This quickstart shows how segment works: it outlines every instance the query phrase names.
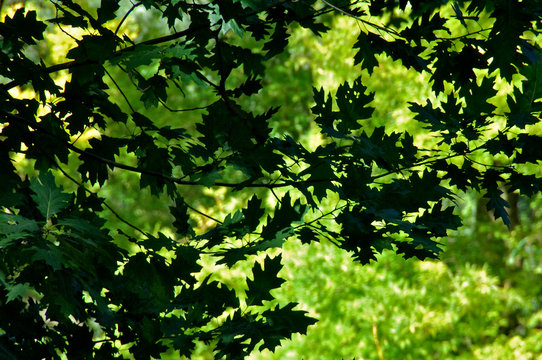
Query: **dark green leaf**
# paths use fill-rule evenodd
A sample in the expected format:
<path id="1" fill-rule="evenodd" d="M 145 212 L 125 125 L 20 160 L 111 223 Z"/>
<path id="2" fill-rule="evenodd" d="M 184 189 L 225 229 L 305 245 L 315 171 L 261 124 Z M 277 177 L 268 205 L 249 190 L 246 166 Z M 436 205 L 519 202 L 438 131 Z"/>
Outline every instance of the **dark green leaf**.
<path id="1" fill-rule="evenodd" d="M 35 202 L 40 213 L 47 219 L 49 219 L 68 206 L 72 198 L 69 194 L 63 193 L 61 189 L 56 186 L 54 177 L 49 171 L 36 179 L 31 179 L 30 183 L 30 187 L 35 194 L 31 196 Z"/>
<path id="2" fill-rule="evenodd" d="M 255 266 L 253 269 L 253 280 L 247 280 L 248 287 L 247 296 L 247 304 L 252 305 L 262 305 L 264 300 L 273 300 L 274 297 L 270 294 L 270 290 L 280 287 L 285 280 L 278 277 L 278 272 L 282 269 L 281 256 L 276 256 L 275 258 L 265 257 L 263 265 Z"/>
<path id="3" fill-rule="evenodd" d="M 98 22 L 102 24 L 106 22 L 115 18 L 116 16 L 115 12 L 119 9 L 120 5 L 118 1 L 116 0 L 101 0 L 101 6 L 99 7 L 97 11 L 98 17 Z"/>
<path id="4" fill-rule="evenodd" d="M 495 190 L 489 192 L 484 196 L 489 199 L 487 206 L 487 210 L 493 212 L 495 219 L 503 218 L 502 219 L 505 225 L 510 229 L 511 224 L 509 215 L 505 208 L 511 208 L 508 202 L 504 200 L 501 196 L 503 192 L 500 190 Z"/>

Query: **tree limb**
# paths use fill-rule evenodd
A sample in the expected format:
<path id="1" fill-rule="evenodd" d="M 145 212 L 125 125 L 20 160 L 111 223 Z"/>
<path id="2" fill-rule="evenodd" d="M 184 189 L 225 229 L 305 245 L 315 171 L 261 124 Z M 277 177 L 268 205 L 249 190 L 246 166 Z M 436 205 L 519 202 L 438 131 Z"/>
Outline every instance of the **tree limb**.
<path id="1" fill-rule="evenodd" d="M 150 170 L 143 169 L 113 161 L 102 157 L 89 151 L 81 149 L 69 143 L 63 142 L 63 146 L 78 154 L 95 160 L 101 162 L 114 168 L 118 168 L 138 173 L 155 177 L 170 182 L 181 185 L 202 186 L 207 186 L 195 181 L 189 181 Z M 268 189 L 292 186 L 299 184 L 326 182 L 332 181 L 332 179 L 309 179 L 301 181 L 287 181 L 280 183 L 246 183 L 242 182 L 238 183 L 216 182 L 210 186 L 217 187 L 227 187 L 239 189 L 246 188 L 266 188 Z M 31 122 L 20 116 L 16 115 L 0 110 L 0 114 L 6 117 L 7 121 L 11 123 L 22 122 L 40 132 L 51 137 L 56 138 L 56 136 L 36 123 Z"/>

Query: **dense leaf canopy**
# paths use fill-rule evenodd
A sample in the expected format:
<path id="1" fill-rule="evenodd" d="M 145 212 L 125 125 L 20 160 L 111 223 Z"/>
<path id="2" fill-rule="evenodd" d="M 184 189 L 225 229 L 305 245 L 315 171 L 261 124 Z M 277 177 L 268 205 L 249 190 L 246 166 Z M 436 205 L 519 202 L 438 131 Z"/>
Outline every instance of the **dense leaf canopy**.
<path id="1" fill-rule="evenodd" d="M 508 226 L 512 225 L 503 191 L 531 196 L 541 192 L 542 139 L 539 132 L 542 91 L 537 81 L 541 69 L 540 34 L 542 7 L 541 1 L 391 1 L 233 0 L 192 2 L 164 0 L 80 2 L 69 0 L 52 0 L 36 11 L 22 7 L 5 16 L 0 26 L 0 260 L 0 354 L 2 358 L 111 357 L 126 353 L 138 358 L 156 357 L 173 349 L 189 357 L 198 341 L 212 345 L 217 358 L 241 358 L 257 349 L 274 349 L 294 332 L 304 333 L 314 321 L 292 303 L 276 305 L 272 290 L 281 287 L 281 246 L 288 238 L 297 237 L 304 243 L 327 241 L 350 253 L 354 260 L 366 264 L 386 249 L 408 258 L 438 258 L 446 232 L 462 225 L 454 209 L 456 192 L 474 189 L 487 198 L 487 209 Z M 259 96 L 266 89 L 268 71 L 288 50 L 291 30 L 300 26 L 321 37 L 337 16 L 352 17 L 359 23 L 352 64 L 363 75 L 334 89 L 313 88 L 312 124 L 319 132 L 308 142 L 300 138 L 289 123 L 276 120 L 277 107 L 258 108 Z M 430 79 L 431 94 L 424 102 L 410 102 L 411 119 L 423 125 L 423 137 L 372 122 L 376 97 L 364 85 L 385 58 Z M 168 197 L 173 232 L 144 231 L 126 220 L 131 232 L 107 224 L 103 209 L 116 213 L 99 192 L 119 171 L 138 174 L 141 192 L 148 188 L 155 197 Z M 136 37 L 122 29 L 136 11 L 152 14 L 166 32 L 157 38 Z M 72 39 L 74 44 L 53 63 L 37 54 L 45 35 L 58 28 Z M 218 218 L 193 204 L 207 189 L 225 189 L 226 199 L 236 201 Z M 234 289 L 207 269 L 245 269 L 246 288 Z M 192 108 L 174 109 L 167 102 L 175 91 L 189 97 L 196 87 L 202 101 Z M 155 108 L 165 108 L 178 115 L 173 123 L 152 117 Z M 56 182 L 75 182 L 74 191 L 64 191 Z M 20 159 L 29 160 L 37 172 L 23 170 Z"/>

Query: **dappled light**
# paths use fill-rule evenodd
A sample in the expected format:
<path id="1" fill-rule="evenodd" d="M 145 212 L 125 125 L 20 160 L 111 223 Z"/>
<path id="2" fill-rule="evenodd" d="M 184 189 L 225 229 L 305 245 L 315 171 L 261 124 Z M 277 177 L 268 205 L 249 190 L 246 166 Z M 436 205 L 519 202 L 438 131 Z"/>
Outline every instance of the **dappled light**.
<path id="1" fill-rule="evenodd" d="M 132 358 L 136 359 L 540 359 L 542 348 L 542 170 L 541 5 L 535 1 L 458 1 L 226 0 L 222 1 L 104 0 L 0 0 L 0 359 Z"/>

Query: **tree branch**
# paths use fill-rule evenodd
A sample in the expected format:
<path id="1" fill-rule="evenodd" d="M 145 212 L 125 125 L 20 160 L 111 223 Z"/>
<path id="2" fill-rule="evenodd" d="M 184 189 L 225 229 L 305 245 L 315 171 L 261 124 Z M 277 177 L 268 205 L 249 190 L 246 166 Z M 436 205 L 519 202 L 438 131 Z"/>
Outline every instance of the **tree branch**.
<path id="1" fill-rule="evenodd" d="M 115 51 L 109 60 L 118 56 L 126 52 L 135 50 L 136 47 L 143 45 L 154 45 L 174 40 L 190 34 L 204 28 L 204 26 L 197 26 L 199 27 L 189 28 L 176 33 L 152 39 Z M 75 68 L 93 64 L 98 64 L 98 61 L 88 59 L 83 61 L 78 61 L 74 60 L 63 63 L 50 66 L 46 68 L 46 72 L 49 74 L 63 70 L 73 69 Z M 21 85 L 16 79 L 3 85 L 4 90 L 8 90 L 16 86 Z"/>
<path id="2" fill-rule="evenodd" d="M 159 178 L 163 180 L 181 185 L 201 186 L 205 185 L 195 181 L 188 181 L 150 170 L 143 169 L 109 160 L 91 152 L 79 148 L 69 143 L 63 142 L 63 146 L 76 153 L 103 163 L 112 167 L 130 171 Z M 239 189 L 246 188 L 264 188 L 271 189 L 310 183 L 328 182 L 332 179 L 309 179 L 301 181 L 287 181 L 280 183 L 246 183 L 242 182 L 238 183 L 216 182 L 210 186 L 214 187 L 227 187 Z M 16 115 L 0 110 L 0 114 L 6 117 L 7 121 L 11 123 L 22 122 L 34 129 L 53 138 L 58 139 L 56 136 L 36 123 L 31 122 L 20 116 Z"/>
<path id="3" fill-rule="evenodd" d="M 205 28 L 206 28 L 205 24 L 200 26 L 190 27 L 184 30 L 160 37 L 143 41 L 137 44 L 115 51 L 110 58 L 106 59 L 109 60 L 118 56 L 125 52 L 132 51 L 137 47 L 143 45 L 154 45 L 163 43 L 178 39 L 180 38 L 194 33 Z M 46 68 L 46 72 L 49 74 L 60 71 L 98 63 L 96 60 L 88 60 L 78 61 L 74 60 L 63 63 L 50 66 Z M 13 81 L 0 86 L 6 91 L 16 86 L 21 85 L 17 80 L 11 80 Z M 264 10 L 261 11 L 267 11 L 276 6 L 286 2 L 286 0 L 280 0 Z M 260 12 L 260 11 L 255 11 L 253 12 L 246 15 L 251 16 Z M 214 24 L 212 26 L 221 25 L 219 24 Z"/>

